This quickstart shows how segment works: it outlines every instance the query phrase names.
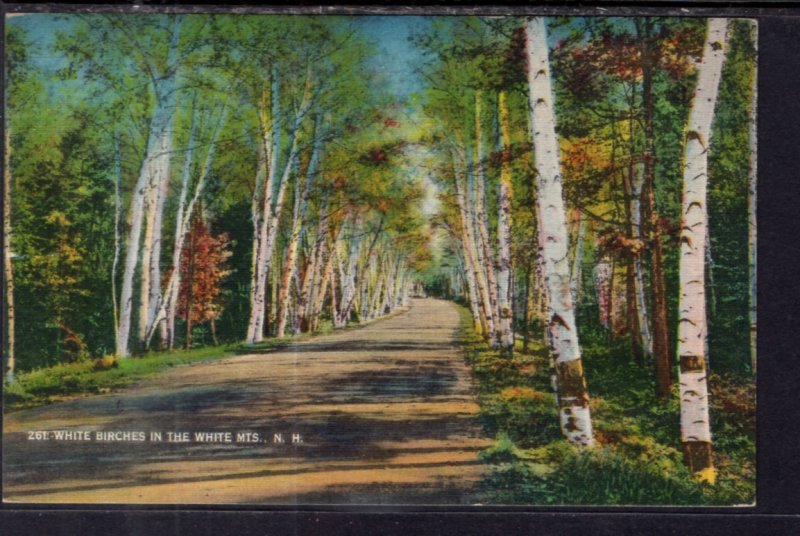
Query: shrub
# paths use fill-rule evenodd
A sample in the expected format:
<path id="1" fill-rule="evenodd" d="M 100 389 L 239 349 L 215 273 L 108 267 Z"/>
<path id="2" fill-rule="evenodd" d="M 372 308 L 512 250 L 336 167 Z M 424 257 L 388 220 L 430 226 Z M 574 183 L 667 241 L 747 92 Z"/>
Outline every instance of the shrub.
<path id="1" fill-rule="evenodd" d="M 119 361 L 117 357 L 113 355 L 107 355 L 93 361 L 92 370 L 96 371 L 107 370 L 119 367 Z"/>

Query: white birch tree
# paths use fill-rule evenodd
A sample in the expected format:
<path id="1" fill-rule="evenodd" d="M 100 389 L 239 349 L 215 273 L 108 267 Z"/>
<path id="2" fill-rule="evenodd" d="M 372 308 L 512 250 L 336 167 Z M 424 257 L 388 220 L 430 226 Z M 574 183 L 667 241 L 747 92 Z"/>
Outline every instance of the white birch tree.
<path id="1" fill-rule="evenodd" d="M 145 202 L 154 173 L 158 173 L 160 167 L 169 156 L 163 153 L 169 146 L 166 140 L 170 135 L 175 109 L 178 44 L 183 16 L 177 16 L 174 21 L 165 69 L 160 78 L 156 78 L 156 66 L 151 66 L 152 81 L 155 101 L 148 131 L 145 155 L 133 193 L 130 209 L 130 227 L 126 240 L 126 250 L 120 299 L 120 317 L 116 340 L 116 354 L 122 358 L 130 356 L 129 338 L 132 325 L 134 278 L 140 258 L 142 234 L 145 216 Z M 142 265 L 143 274 L 150 267 Z M 140 318 L 140 323 L 147 319 Z"/>
<path id="2" fill-rule="evenodd" d="M 526 20 L 525 35 L 531 125 L 536 171 L 536 202 L 548 311 L 549 343 L 556 370 L 559 411 L 562 432 L 569 441 L 579 446 L 592 446 L 594 442 L 588 392 L 584 376 L 574 310 L 569 285 L 570 270 L 568 252 L 568 235 L 562 189 L 559 144 L 555 129 L 554 105 L 545 22 L 543 17 L 533 17 Z"/>
<path id="3" fill-rule="evenodd" d="M 758 68 L 756 63 L 753 71 L 750 107 L 749 130 L 749 170 L 748 193 L 748 242 L 749 264 L 749 313 L 750 335 L 751 367 L 754 375 L 756 371 L 757 359 L 757 233 L 757 113 L 758 89 Z M 753 20 L 752 25 L 753 32 L 752 36 L 757 58 L 758 40 L 758 22 Z"/>
<path id="4" fill-rule="evenodd" d="M 498 244 L 498 268 L 497 285 L 499 321 L 498 331 L 500 348 L 502 353 L 512 353 L 514 348 L 513 313 L 513 295 L 511 287 L 512 268 L 511 261 L 511 211 L 512 189 L 511 164 L 511 134 L 510 123 L 506 92 L 501 90 L 498 95 L 498 106 L 502 148 L 502 156 L 500 176 L 499 207 L 497 240 Z"/>
<path id="5" fill-rule="evenodd" d="M 680 289 L 677 351 L 680 362 L 679 374 L 681 417 L 681 434 L 685 459 L 690 470 L 698 478 L 711 483 L 716 479 L 712 458 L 712 442 L 710 426 L 705 342 L 707 330 L 705 270 L 705 253 L 707 229 L 708 152 L 711 147 L 712 123 L 727 46 L 727 19 L 709 18 L 702 60 L 698 67 L 698 78 L 693 97 L 685 140 L 679 272 Z"/>

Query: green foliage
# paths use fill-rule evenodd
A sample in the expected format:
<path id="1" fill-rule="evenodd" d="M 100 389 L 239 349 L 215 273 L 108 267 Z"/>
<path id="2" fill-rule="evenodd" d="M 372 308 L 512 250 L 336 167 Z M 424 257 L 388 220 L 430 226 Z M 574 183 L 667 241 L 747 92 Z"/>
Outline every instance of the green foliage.
<path id="1" fill-rule="evenodd" d="M 507 91 L 511 130 L 512 210 L 511 249 L 518 281 L 528 280 L 537 248 L 533 159 L 520 18 L 438 17 L 424 33 L 415 36 L 425 87 L 408 102 L 401 102 L 372 63 L 380 43 L 364 37 L 363 20 L 343 17 L 160 15 L 88 15 L 63 17 L 55 39 L 32 39 L 26 17 L 9 18 L 6 35 L 7 103 L 10 138 L 18 381 L 4 390 L 7 407 L 20 407 L 119 387 L 172 365 L 228 355 L 234 351 L 268 351 L 289 339 L 269 339 L 254 347 L 209 348 L 118 361 L 108 355 L 114 345 L 111 260 L 114 255 L 114 136 L 121 136 L 122 227 L 146 149 L 149 122 L 165 75 L 171 38 L 180 27 L 171 191 L 175 188 L 195 109 L 199 131 L 190 171 L 196 180 L 219 108 L 224 104 L 230 111 L 200 206 L 215 236 L 230 237 L 230 272 L 215 279 L 213 310 L 220 341 L 240 341 L 247 326 L 253 241 L 252 205 L 263 201 L 258 177 L 265 128 L 276 136 L 274 160 L 281 170 L 288 159 L 295 114 L 307 86 L 313 103 L 308 118 L 297 127 L 301 158 L 290 172 L 286 208 L 297 198 L 292 187 L 307 168 L 314 134 L 324 141 L 323 159 L 311 193 L 300 249 L 305 261 L 325 206 L 332 241 L 341 229 L 340 246 L 360 232 L 384 252 L 400 253 L 433 293 L 448 295 L 450 274 L 459 269 L 459 231 L 451 150 L 462 154 L 466 183 L 475 184 L 476 164 L 483 164 L 489 240 L 496 244 L 499 171 L 497 91 Z M 749 375 L 747 236 L 750 95 L 755 69 L 755 41 L 748 21 L 733 21 L 709 154 L 710 263 L 708 279 L 711 410 L 718 483 L 712 488 L 699 487 L 686 475 L 680 456 L 679 409 L 676 395 L 663 405 L 655 399 L 652 371 L 631 362 L 629 336 L 599 327 L 590 285 L 585 285 L 577 316 L 599 450 L 580 453 L 560 438 L 546 347 L 534 339 L 529 351 L 502 358 L 469 328 L 470 313 L 463 309 L 461 340 L 477 380 L 483 426 L 498 442 L 481 456 L 496 468 L 486 483 L 499 502 L 549 504 L 724 504 L 752 502 L 754 490 L 755 411 L 753 382 Z M 621 267 L 625 255 L 595 245 L 599 236 L 626 233 L 628 219 L 622 182 L 642 158 L 642 19 L 551 19 L 552 60 L 558 130 L 562 140 L 565 198 L 571 211 L 580 207 L 588 221 L 584 254 L 584 283 L 592 280 L 591 264 L 605 254 Z M 670 326 L 676 325 L 678 289 L 678 248 L 684 131 L 695 81 L 694 68 L 705 25 L 701 18 L 653 18 L 652 43 L 658 58 L 653 74 L 656 209 L 664 235 L 665 273 Z M 165 268 L 174 237 L 176 195 L 169 195 L 166 205 L 162 264 Z M 282 212 L 272 266 L 281 266 L 292 210 Z M 425 213 L 427 181 L 435 181 L 440 208 L 435 216 Z M 209 340 L 209 327 L 199 324 L 193 331 L 198 344 Z M 485 155 L 476 163 L 476 137 L 481 139 Z M 649 244 L 644 244 L 644 270 L 649 271 Z M 321 332 L 332 326 L 325 312 Z"/>
<path id="2" fill-rule="evenodd" d="M 709 277 L 709 339 L 710 367 L 713 372 L 746 375 L 751 372 L 748 309 L 749 288 L 748 283 L 748 176 L 750 165 L 749 126 L 753 77 L 755 76 L 755 51 L 750 21 L 733 21 L 729 48 L 720 84 L 719 97 L 712 133 L 712 147 L 709 153 L 709 216 L 712 264 L 707 269 Z"/>
<path id="3" fill-rule="evenodd" d="M 533 445 L 543 442 L 557 439 L 560 435 L 555 400 L 553 395 L 534 390 L 528 387 L 510 387 L 504 389 L 497 394 L 484 396 L 482 400 L 482 417 L 486 431 L 490 436 L 497 434 L 501 430 L 505 433 L 515 442 L 523 446 Z"/>
<path id="4" fill-rule="evenodd" d="M 514 359 L 502 358 L 497 351 L 491 351 L 471 327 L 472 320 L 468 310 L 461 306 L 462 329 L 461 338 L 478 384 L 481 418 L 488 435 L 495 437 L 495 443 L 480 454 L 480 459 L 491 466 L 491 472 L 482 485 L 492 502 L 504 504 L 647 505 L 718 505 L 747 504 L 753 502 L 755 483 L 754 458 L 754 384 L 735 376 L 711 377 L 712 425 L 718 481 L 715 487 L 696 482 L 686 469 L 681 452 L 677 388 L 667 403 L 658 402 L 654 393 L 652 373 L 632 364 L 625 339 L 609 343 L 601 332 L 589 332 L 582 342 L 586 378 L 591 390 L 591 408 L 597 448 L 588 450 L 575 447 L 561 437 L 554 397 L 544 390 L 550 390 L 546 351 L 534 340 L 531 354 L 516 353 Z"/>
<path id="5" fill-rule="evenodd" d="M 703 494 L 701 487 L 692 481 L 688 471 L 681 466 L 676 467 L 673 471 L 667 472 L 655 467 L 640 463 L 636 460 L 608 449 L 601 449 L 578 453 L 562 464 L 549 480 L 554 492 L 555 504 L 590 505 L 604 504 L 615 505 L 695 505 L 702 504 Z"/>

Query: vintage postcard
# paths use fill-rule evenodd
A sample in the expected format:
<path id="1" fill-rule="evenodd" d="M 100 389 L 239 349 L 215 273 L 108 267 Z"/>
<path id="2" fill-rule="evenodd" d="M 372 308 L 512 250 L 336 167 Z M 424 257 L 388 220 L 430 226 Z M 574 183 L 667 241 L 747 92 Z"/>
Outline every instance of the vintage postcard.
<path id="1" fill-rule="evenodd" d="M 13 14 L 6 16 L 3 232 L 3 500 L 8 503 L 332 505 L 592 505 L 735 506 L 755 503 L 756 177 L 757 23 L 745 18 L 328 15 L 70 12 Z"/>

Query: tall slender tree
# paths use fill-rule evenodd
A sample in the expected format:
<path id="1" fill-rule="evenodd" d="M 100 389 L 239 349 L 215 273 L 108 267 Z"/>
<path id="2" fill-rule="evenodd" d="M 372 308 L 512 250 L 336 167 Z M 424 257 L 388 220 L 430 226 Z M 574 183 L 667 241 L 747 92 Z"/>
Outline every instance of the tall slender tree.
<path id="1" fill-rule="evenodd" d="M 568 440 L 577 445 L 590 446 L 594 444 L 594 438 L 589 403 L 589 395 L 584 375 L 574 310 L 569 285 L 568 235 L 563 197 L 559 146 L 556 129 L 554 105 L 545 21 L 543 17 L 533 17 L 526 20 L 525 37 L 530 107 L 530 118 L 536 169 L 536 202 L 539 219 L 540 244 L 548 308 L 549 345 L 556 371 L 561 430 Z"/>
<path id="2" fill-rule="evenodd" d="M 711 148 L 712 123 L 727 46 L 727 19 L 713 18 L 709 21 L 702 61 L 698 67 L 698 78 L 693 98 L 685 140 L 680 257 L 680 287 L 677 349 L 680 363 L 681 434 L 685 459 L 690 470 L 701 479 L 713 483 L 715 478 L 712 454 L 707 377 L 706 333 L 707 329 L 705 270 L 705 244 L 707 237 L 708 152 Z"/>

